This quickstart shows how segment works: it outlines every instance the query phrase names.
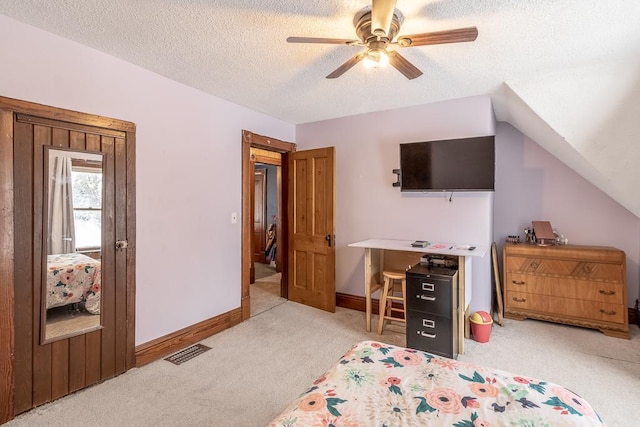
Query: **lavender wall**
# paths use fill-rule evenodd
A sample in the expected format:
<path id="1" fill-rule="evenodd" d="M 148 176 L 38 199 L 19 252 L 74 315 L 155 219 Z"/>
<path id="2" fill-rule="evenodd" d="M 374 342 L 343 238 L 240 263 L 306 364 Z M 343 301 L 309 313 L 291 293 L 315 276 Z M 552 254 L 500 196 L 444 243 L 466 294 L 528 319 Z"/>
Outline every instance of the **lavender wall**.
<path id="1" fill-rule="evenodd" d="M 614 246 L 626 252 L 627 260 L 628 306 L 633 307 L 640 293 L 640 219 L 591 184 L 509 124 L 501 121 L 497 124 L 496 143 L 496 188 L 494 200 L 494 237 L 500 249 L 507 235 L 518 234 L 524 239 L 523 228 L 531 225 L 531 220 L 548 220 L 557 231 L 569 239 L 569 243 L 589 245 Z"/>
<path id="2" fill-rule="evenodd" d="M 53 106 L 131 121 L 137 124 L 136 176 L 137 193 L 136 344 L 140 344 L 236 308 L 240 307 L 241 237 L 241 221 L 231 225 L 231 212 L 241 213 L 241 133 L 243 129 L 285 140 L 293 140 L 295 129 L 292 125 L 214 97 L 105 54 L 0 15 L 0 95 Z"/>
<path id="3" fill-rule="evenodd" d="M 492 239 L 493 192 L 454 193 L 452 202 L 448 202 L 450 193 L 402 193 L 391 185 L 396 180 L 391 170 L 399 167 L 399 143 L 418 141 L 494 135 L 494 118 L 490 99 L 487 95 L 457 100 L 298 125 L 296 129 L 296 141 L 300 150 L 334 145 L 336 153 L 336 291 L 354 295 L 364 295 L 364 279 L 363 250 L 346 246 L 350 243 L 372 238 L 413 239 L 489 245 Z M 488 310 L 491 299 L 490 255 L 473 260 L 473 291 L 472 310 Z"/>
<path id="4" fill-rule="evenodd" d="M 136 344 L 140 344 L 240 306 L 241 222 L 230 224 L 230 213 L 241 211 L 241 129 L 246 129 L 276 138 L 298 142 L 301 149 L 322 146 L 337 147 L 337 291 L 361 296 L 363 283 L 362 250 L 346 247 L 348 243 L 372 237 L 439 240 L 486 244 L 522 229 L 532 219 L 547 219 L 573 243 L 604 244 L 618 247 L 626 251 L 629 275 L 629 306 L 638 296 L 640 221 L 507 124 L 498 124 L 496 193 L 456 193 L 451 204 L 443 194 L 402 194 L 390 185 L 394 180 L 391 170 L 398 167 L 398 144 L 402 142 L 489 135 L 496 133 L 490 99 L 483 96 L 294 126 L 206 94 L 110 56 L 0 15 L 0 58 L 0 95 L 130 121 L 137 123 L 137 255 Z M 487 257 L 474 261 L 472 309 L 487 309 L 490 299 L 490 263 Z"/>

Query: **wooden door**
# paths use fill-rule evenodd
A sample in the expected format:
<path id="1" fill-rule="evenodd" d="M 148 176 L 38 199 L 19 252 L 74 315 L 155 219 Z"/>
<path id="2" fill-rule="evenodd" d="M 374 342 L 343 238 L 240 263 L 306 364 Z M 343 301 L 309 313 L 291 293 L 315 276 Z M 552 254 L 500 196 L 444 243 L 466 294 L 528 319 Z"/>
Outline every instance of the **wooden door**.
<path id="1" fill-rule="evenodd" d="M 254 262 L 262 263 L 266 263 L 266 254 L 265 256 L 266 241 L 266 169 L 256 169 L 254 173 L 254 230 Z"/>
<path id="2" fill-rule="evenodd" d="M 290 300 L 335 313 L 335 242 L 334 219 L 335 191 L 334 185 L 335 167 L 335 147 L 318 149 L 294 152 L 289 154 L 288 200 L 289 260 L 289 289 L 288 296 Z"/>
<path id="3" fill-rule="evenodd" d="M 4 418 L 8 419 L 29 409 L 122 373 L 135 366 L 134 316 L 135 304 L 134 275 L 135 255 L 135 124 L 0 97 L 0 114 L 13 120 L 3 120 L 1 133 L 13 135 L 13 236 L 14 261 L 13 266 L 14 339 L 13 378 L 1 378 L 4 387 L 13 393 L 13 405 Z M 42 216 L 47 204 L 44 175 L 48 146 L 76 153 L 91 151 L 102 158 L 102 204 L 101 265 L 102 275 L 100 309 L 101 325 L 83 333 L 64 335 L 54 340 L 42 339 L 41 331 L 45 326 L 43 311 L 43 287 L 46 281 L 47 253 L 43 234 L 46 229 Z M 128 246 L 117 251 L 115 241 L 126 241 Z"/>

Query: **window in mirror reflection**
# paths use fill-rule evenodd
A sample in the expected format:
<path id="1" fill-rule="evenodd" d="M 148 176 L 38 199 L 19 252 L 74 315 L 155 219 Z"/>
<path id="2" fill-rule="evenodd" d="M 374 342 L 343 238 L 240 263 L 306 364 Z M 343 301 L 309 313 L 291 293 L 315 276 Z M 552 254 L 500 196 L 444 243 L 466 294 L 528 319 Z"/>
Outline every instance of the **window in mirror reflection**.
<path id="1" fill-rule="evenodd" d="M 48 208 L 46 221 L 48 225 L 45 306 L 44 341 L 77 335 L 100 327 L 101 274 L 102 210 L 103 185 L 102 180 L 102 155 L 98 154 L 48 149 L 49 164 Z"/>
<path id="2" fill-rule="evenodd" d="M 102 175 L 100 167 L 90 166 L 84 162 L 74 161 L 72 164 L 72 183 L 74 222 L 76 238 L 75 245 L 75 250 L 80 252 L 100 249 L 101 241 L 101 220 L 102 198 Z"/>

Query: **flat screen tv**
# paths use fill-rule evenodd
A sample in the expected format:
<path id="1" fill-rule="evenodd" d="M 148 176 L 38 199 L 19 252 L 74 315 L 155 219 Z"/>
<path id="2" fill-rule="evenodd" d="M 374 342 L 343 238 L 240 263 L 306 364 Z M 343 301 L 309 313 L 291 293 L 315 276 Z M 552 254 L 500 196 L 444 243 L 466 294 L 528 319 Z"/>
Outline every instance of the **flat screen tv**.
<path id="1" fill-rule="evenodd" d="M 401 192 L 454 191 L 494 191 L 495 155 L 495 147 L 494 136 L 480 137 L 407 143 L 400 144 L 400 172 Z"/>

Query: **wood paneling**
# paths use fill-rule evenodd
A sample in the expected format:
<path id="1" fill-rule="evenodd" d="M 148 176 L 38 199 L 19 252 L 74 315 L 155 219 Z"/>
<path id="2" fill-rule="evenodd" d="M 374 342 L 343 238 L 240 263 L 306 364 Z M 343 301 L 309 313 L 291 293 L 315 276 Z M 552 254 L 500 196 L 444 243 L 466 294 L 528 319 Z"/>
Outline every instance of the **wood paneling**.
<path id="1" fill-rule="evenodd" d="M 22 114 L 31 115 L 43 118 L 53 119 L 58 121 L 81 124 L 88 126 L 95 126 L 99 128 L 120 130 L 121 131 L 135 131 L 135 124 L 130 122 L 95 115 L 57 108 L 15 99 L 4 97 L 0 97 L 0 107 L 6 110 L 18 112 Z"/>
<path id="2" fill-rule="evenodd" d="M 0 378 L 14 378 L 14 320 L 12 314 L 14 306 L 14 290 L 13 286 L 14 278 L 14 236 L 13 221 L 14 215 L 13 140 L 13 118 L 10 112 L 0 110 L 0 207 L 0 256 Z M 0 405 L 0 424 L 4 423 L 13 417 L 14 391 L 12 382 L 0 380 Z"/>
<path id="3" fill-rule="evenodd" d="M 3 208 L 0 213 L 0 347 L 0 424 L 31 408 L 121 373 L 135 365 L 135 124 L 0 97 L 0 198 Z M 102 255 L 103 291 L 101 304 L 103 329 L 42 344 L 40 334 L 45 320 L 41 314 L 44 272 L 42 267 L 46 261 L 44 234 L 43 211 L 46 207 L 44 186 L 45 150 L 48 146 L 105 153 L 105 207 L 103 215 L 104 226 Z M 129 248 L 116 254 L 114 244 L 115 239 L 129 241 Z"/>
<path id="4" fill-rule="evenodd" d="M 128 248 L 126 252 L 126 333 L 126 369 L 132 369 L 135 365 L 135 294 L 136 285 L 135 282 L 136 260 L 136 206 L 135 153 L 136 135 L 134 130 L 127 131 L 126 136 L 127 140 L 126 149 L 126 191 L 127 195 L 126 206 L 127 215 L 126 220 L 127 225 L 126 229 L 128 244 Z"/>
<path id="5" fill-rule="evenodd" d="M 104 191 L 103 198 L 102 223 L 103 236 L 101 252 L 102 259 L 101 321 L 103 326 L 102 333 L 102 362 L 101 366 L 102 380 L 116 376 L 115 361 L 115 347 L 116 343 L 115 326 L 116 322 L 115 251 L 115 183 L 114 138 L 101 136 L 101 151 L 105 154 L 103 160 L 103 185 Z"/>
<path id="6" fill-rule="evenodd" d="M 86 383 L 86 368 L 85 370 L 86 363 L 78 364 L 70 363 L 69 370 L 68 392 L 71 393 L 84 388 Z M 86 351 L 86 335 L 79 335 L 69 339 L 69 360 L 87 360 Z"/>
<path id="7" fill-rule="evenodd" d="M 51 400 L 56 399 L 66 395 L 69 391 L 69 365 L 74 362 L 69 359 L 69 340 L 54 341 L 51 345 L 50 344 L 52 357 L 51 392 Z"/>
<path id="8" fill-rule="evenodd" d="M 86 357 L 84 365 L 85 371 L 86 386 L 92 385 L 99 382 L 102 378 L 101 367 L 102 341 L 102 330 L 97 330 L 84 335 L 86 344 Z"/>
<path id="9" fill-rule="evenodd" d="M 14 360 L 15 384 L 15 401 L 14 412 L 18 414 L 30 409 L 33 405 L 32 391 L 33 387 L 33 379 L 32 372 L 34 339 L 32 335 L 33 331 L 34 306 L 32 285 L 33 281 L 33 242 L 31 238 L 15 239 L 15 259 L 14 263 L 15 275 L 13 284 L 15 291 L 15 354 L 20 356 Z M 33 126 L 23 123 L 15 123 L 13 135 L 15 139 L 24 140 L 25 144 L 15 144 L 14 153 L 15 164 L 23 166 L 16 169 L 14 174 L 15 206 L 15 229 L 23 230 L 25 236 L 33 236 L 33 201 L 31 195 L 31 189 L 33 185 Z"/>
<path id="10" fill-rule="evenodd" d="M 44 320 L 41 315 L 42 285 L 43 272 L 42 266 L 46 258 L 43 248 L 43 209 L 44 203 L 43 196 L 44 182 L 43 178 L 44 164 L 44 147 L 51 144 L 52 136 L 51 128 L 38 125 L 33 126 L 33 177 L 31 193 L 33 197 L 33 235 L 33 249 L 32 266 L 33 272 L 32 281 L 33 303 L 33 382 L 33 406 L 41 405 L 51 400 L 52 396 L 52 353 L 51 345 L 40 345 L 40 332 L 44 326 Z M 15 144 L 24 143 L 16 139 Z"/>
<path id="11" fill-rule="evenodd" d="M 120 249 L 115 251 L 114 273 L 115 285 L 115 320 L 114 329 L 116 337 L 126 336 L 127 320 L 127 283 L 126 258 L 127 250 Z M 116 173 L 114 184 L 115 211 L 114 215 L 115 223 L 114 230 L 115 234 L 114 241 L 127 240 L 127 210 L 126 173 Z M 120 373 L 126 370 L 127 353 L 126 340 L 116 339 L 114 345 L 114 358 L 115 372 Z M 114 156 L 115 170 L 126 171 L 126 141 L 121 138 L 115 138 Z"/>

